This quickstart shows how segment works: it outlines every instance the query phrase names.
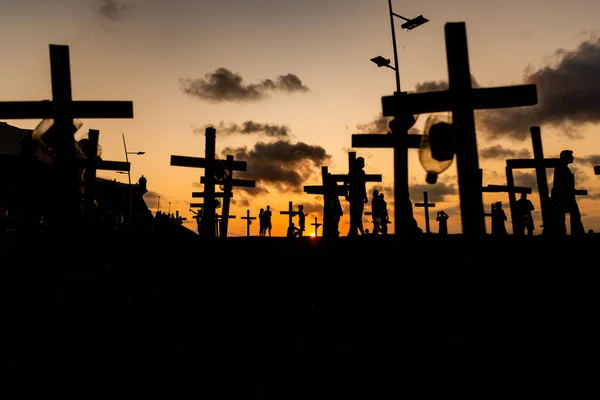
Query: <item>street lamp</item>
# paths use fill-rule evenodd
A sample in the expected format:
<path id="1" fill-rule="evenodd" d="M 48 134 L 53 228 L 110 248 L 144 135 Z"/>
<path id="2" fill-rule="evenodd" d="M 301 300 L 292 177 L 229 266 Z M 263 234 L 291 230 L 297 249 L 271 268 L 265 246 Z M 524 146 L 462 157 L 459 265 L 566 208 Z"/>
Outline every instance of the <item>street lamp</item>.
<path id="1" fill-rule="evenodd" d="M 129 192 L 129 219 L 131 222 L 132 218 L 132 195 L 131 180 L 130 171 L 131 167 L 130 167 L 127 172 L 128 176 Z M 127 150 L 125 138 L 124 133 L 122 133 L 123 142 L 124 146 L 124 150 L 126 158 L 126 162 L 129 163 L 128 155 L 130 154 L 135 155 L 142 155 L 146 153 L 141 151 L 135 152 L 128 152 Z"/>
<path id="2" fill-rule="evenodd" d="M 388 0 L 393 47 L 394 57 L 394 66 L 390 66 L 390 60 L 380 56 L 378 56 L 370 60 L 379 66 L 377 67 L 387 67 L 395 71 L 396 85 L 396 90 L 399 94 L 401 91 L 400 78 L 399 74 L 398 57 L 394 20 L 394 16 L 407 21 L 400 26 L 404 29 L 411 30 L 430 21 L 421 15 L 412 19 L 409 19 L 397 14 L 392 11 L 392 0 Z"/>

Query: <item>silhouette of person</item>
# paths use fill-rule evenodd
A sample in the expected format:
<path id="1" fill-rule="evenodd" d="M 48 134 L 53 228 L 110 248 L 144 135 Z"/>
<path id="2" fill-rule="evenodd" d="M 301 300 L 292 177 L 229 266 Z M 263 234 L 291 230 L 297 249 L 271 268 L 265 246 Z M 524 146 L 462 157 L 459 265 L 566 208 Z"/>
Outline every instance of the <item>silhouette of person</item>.
<path id="1" fill-rule="evenodd" d="M 560 163 L 554 168 L 554 180 L 551 194 L 553 209 L 553 227 L 557 235 L 566 235 L 566 227 L 565 214 L 570 213 L 571 235 L 584 235 L 585 231 L 581 219 L 580 211 L 576 200 L 574 175 L 571 171 L 568 165 L 574 161 L 573 152 L 570 150 L 563 150 L 560 154 Z"/>
<path id="2" fill-rule="evenodd" d="M 502 207 L 502 202 L 496 202 L 493 207 L 491 216 L 492 222 L 492 235 L 506 235 L 507 233 L 505 222 L 507 219 L 506 213 Z"/>
<path id="3" fill-rule="evenodd" d="M 287 231 L 286 237 L 290 238 L 294 238 L 298 236 L 301 236 L 301 230 L 295 226 L 295 225 L 292 221 L 291 225 L 288 226 Z"/>
<path id="4" fill-rule="evenodd" d="M 515 209 L 516 227 L 518 232 L 514 232 L 520 235 L 525 233 L 523 232 L 527 229 L 527 235 L 532 237 L 534 228 L 534 224 L 532 216 L 532 212 L 535 208 L 533 204 L 527 197 L 527 193 L 522 193 L 520 199 L 516 201 L 515 205 Z"/>
<path id="5" fill-rule="evenodd" d="M 381 231 L 382 216 L 381 215 L 381 199 L 379 196 L 379 192 L 376 188 L 372 193 L 371 207 L 372 221 L 373 225 L 372 234 L 377 236 Z"/>
<path id="6" fill-rule="evenodd" d="M 339 197 L 339 193 L 340 189 L 338 184 L 335 179 L 332 179 L 330 173 L 324 178 L 325 190 L 325 194 L 323 232 L 323 236 L 328 238 L 339 237 L 339 224 L 340 220 L 343 215 L 343 211 Z"/>
<path id="7" fill-rule="evenodd" d="M 258 217 L 259 221 L 259 236 L 265 236 L 266 226 L 264 210 L 264 208 L 260 208 Z"/>
<path id="8" fill-rule="evenodd" d="M 439 227 L 438 231 L 440 235 L 446 235 L 448 234 L 447 221 L 449 218 L 448 214 L 447 214 L 443 211 L 438 211 L 437 214 L 436 221 L 440 222 L 439 223 Z"/>
<path id="9" fill-rule="evenodd" d="M 298 205 L 298 210 L 296 214 L 298 215 L 299 235 L 300 236 L 302 236 L 304 231 L 305 231 L 305 217 L 309 214 L 305 214 L 303 211 L 303 205 Z"/>
<path id="10" fill-rule="evenodd" d="M 388 227 L 389 217 L 387 207 L 387 202 L 385 201 L 385 197 L 383 193 L 379 193 L 379 203 L 380 211 L 379 211 L 381 219 L 380 227 L 383 235 L 387 235 L 388 231 L 387 225 Z"/>
<path id="11" fill-rule="evenodd" d="M 270 206 L 271 205 L 267 205 L 265 210 L 264 213 L 266 232 L 267 230 L 269 237 L 271 237 L 272 225 L 271 216 L 272 218 L 272 212 Z M 266 235 L 267 234 L 263 235 L 266 236 Z"/>
<path id="12" fill-rule="evenodd" d="M 350 228 L 348 236 L 357 236 L 359 230 L 362 236 L 364 232 L 362 221 L 362 217 L 364 209 L 364 204 L 368 202 L 366 187 L 366 178 L 364 170 L 365 162 L 363 157 L 358 157 L 354 162 L 345 182 L 344 185 L 347 190 L 346 198 L 350 203 Z"/>

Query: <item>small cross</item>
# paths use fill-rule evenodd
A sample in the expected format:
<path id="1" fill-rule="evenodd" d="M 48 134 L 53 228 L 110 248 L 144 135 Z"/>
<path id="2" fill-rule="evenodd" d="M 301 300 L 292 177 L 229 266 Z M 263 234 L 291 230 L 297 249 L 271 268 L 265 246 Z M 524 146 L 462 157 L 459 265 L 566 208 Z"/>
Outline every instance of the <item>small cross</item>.
<path id="1" fill-rule="evenodd" d="M 310 225 L 315 226 L 315 237 L 318 237 L 318 228 L 323 225 L 320 223 L 318 223 L 318 219 L 319 218 L 315 217 L 315 222 Z"/>
<path id="2" fill-rule="evenodd" d="M 292 201 L 289 201 L 288 211 L 280 211 L 280 214 L 284 215 L 288 215 L 288 226 L 291 226 L 293 223 L 293 216 L 297 214 L 298 213 L 293 210 L 293 205 Z"/>
<path id="3" fill-rule="evenodd" d="M 250 211 L 251 210 L 247 209 L 246 217 L 241 217 L 241 219 L 247 220 L 247 237 L 251 236 L 250 235 L 250 228 L 252 221 L 256 219 L 256 217 L 251 217 L 250 215 Z"/>
<path id="4" fill-rule="evenodd" d="M 426 229 L 426 233 L 431 233 L 430 227 L 429 210 L 430 206 L 432 208 L 436 207 L 436 203 L 429 203 L 428 200 L 428 193 L 426 190 L 423 195 L 424 199 L 424 203 L 415 203 L 414 206 L 417 207 L 423 207 L 424 209 L 425 217 Z"/>

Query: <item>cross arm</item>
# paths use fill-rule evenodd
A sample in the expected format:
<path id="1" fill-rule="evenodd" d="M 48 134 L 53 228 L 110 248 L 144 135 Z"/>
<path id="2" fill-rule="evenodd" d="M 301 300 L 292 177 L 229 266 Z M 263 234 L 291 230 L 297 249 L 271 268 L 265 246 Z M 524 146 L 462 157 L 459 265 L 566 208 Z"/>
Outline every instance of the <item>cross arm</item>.
<path id="1" fill-rule="evenodd" d="M 382 182 L 382 175 L 380 174 L 368 174 L 366 175 L 365 176 L 365 181 L 368 182 Z M 348 179 L 348 175 L 342 174 L 330 174 L 331 178 L 335 180 L 337 182 L 343 182 L 347 180 Z"/>
<path id="2" fill-rule="evenodd" d="M 426 203 L 428 204 L 422 203 L 414 203 L 415 207 L 433 207 L 431 208 L 436 207 L 436 203 Z"/>
<path id="3" fill-rule="evenodd" d="M 304 186 L 304 192 L 308 194 L 323 195 L 324 195 L 325 191 L 323 186 Z M 346 195 L 346 191 L 343 186 L 337 186 L 337 195 L 340 196 L 344 196 Z"/>
<path id="4" fill-rule="evenodd" d="M 412 93 L 382 97 L 383 116 L 394 116 L 399 112 L 417 114 L 443 112 L 451 110 L 451 95 L 449 90 L 432 92 Z M 506 108 L 518 106 L 529 106 L 537 104 L 537 90 L 535 84 L 502 87 L 486 88 L 472 88 L 470 99 L 474 109 L 487 109 Z M 515 99 L 519 99 L 517 105 Z"/>
<path id="5" fill-rule="evenodd" d="M 189 206 L 191 208 L 204 208 L 204 204 L 202 203 L 190 203 Z"/>
<path id="6" fill-rule="evenodd" d="M 76 159 L 76 166 L 79 168 L 88 168 L 91 166 L 98 170 L 126 171 L 130 171 L 130 162 L 115 161 L 111 161 L 88 159 Z"/>
<path id="7" fill-rule="evenodd" d="M 393 148 L 398 147 L 401 138 L 393 134 L 353 134 L 351 137 L 351 144 L 353 148 Z M 422 135 L 418 134 L 408 134 L 406 137 L 406 144 L 408 148 L 420 148 Z"/>
<path id="8" fill-rule="evenodd" d="M 204 158 L 184 156 L 172 155 L 170 165 L 173 166 L 177 166 L 197 168 L 206 168 L 207 162 Z M 246 171 L 247 167 L 247 163 L 244 161 L 234 161 L 228 166 L 237 171 Z M 219 162 L 217 159 L 215 162 Z"/>
<path id="9" fill-rule="evenodd" d="M 70 104 L 71 115 L 76 118 L 92 118 L 96 119 L 111 118 L 133 118 L 133 102 L 129 101 L 75 101 Z M 48 100 L 43 101 L 27 101 L 5 102 L 0 103 L 0 119 L 38 119 L 53 118 L 55 115 L 55 102 Z"/>

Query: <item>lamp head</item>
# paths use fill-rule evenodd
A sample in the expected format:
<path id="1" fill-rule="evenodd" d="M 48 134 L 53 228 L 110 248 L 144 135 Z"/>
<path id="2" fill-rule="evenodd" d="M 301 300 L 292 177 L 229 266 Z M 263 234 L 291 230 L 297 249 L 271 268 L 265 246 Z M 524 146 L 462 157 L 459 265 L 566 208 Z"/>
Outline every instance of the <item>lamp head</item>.
<path id="1" fill-rule="evenodd" d="M 385 59 L 385 58 L 381 56 L 377 56 L 377 57 L 371 59 L 371 61 L 375 63 L 378 67 L 383 67 L 390 66 L 390 59 Z"/>
<path id="2" fill-rule="evenodd" d="M 409 20 L 401 25 L 401 28 L 409 30 L 411 30 L 428 22 L 429 20 L 424 17 L 422 16 L 424 15 L 419 15 L 419 16 Z"/>

